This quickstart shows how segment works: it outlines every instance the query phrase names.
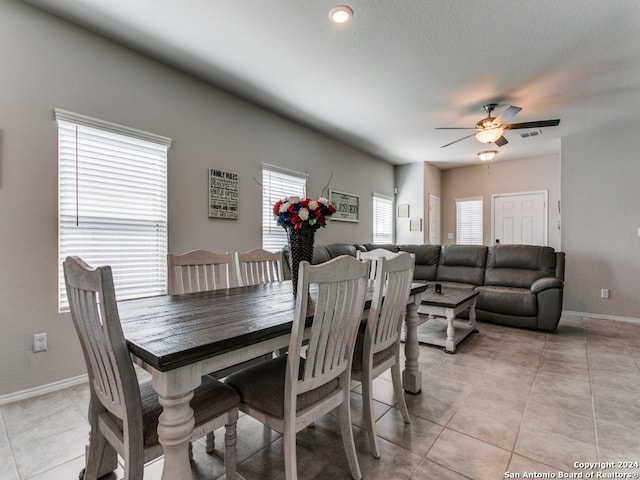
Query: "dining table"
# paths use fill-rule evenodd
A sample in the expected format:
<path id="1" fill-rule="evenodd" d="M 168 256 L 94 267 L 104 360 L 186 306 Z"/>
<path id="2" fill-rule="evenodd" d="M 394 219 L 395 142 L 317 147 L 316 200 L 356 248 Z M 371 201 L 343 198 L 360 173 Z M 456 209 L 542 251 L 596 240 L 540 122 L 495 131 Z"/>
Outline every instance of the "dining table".
<path id="1" fill-rule="evenodd" d="M 159 418 L 158 437 L 164 453 L 162 480 L 192 480 L 188 451 L 189 439 L 194 426 L 193 412 L 189 403 L 203 376 L 288 347 L 296 301 L 292 293 L 291 281 L 264 284 L 177 295 L 165 295 L 118 301 L 118 309 L 123 332 L 133 361 L 151 374 L 153 387 L 158 394 L 163 409 Z M 419 320 L 417 309 L 427 285 L 413 282 L 406 310 L 405 367 L 402 374 L 404 390 L 413 393 L 420 393 L 422 376 L 418 363 L 419 353 L 417 331 Z M 312 288 L 309 293 L 308 320 L 311 325 L 314 306 L 314 292 Z M 369 282 L 366 296 L 365 315 L 373 297 L 373 281 Z"/>

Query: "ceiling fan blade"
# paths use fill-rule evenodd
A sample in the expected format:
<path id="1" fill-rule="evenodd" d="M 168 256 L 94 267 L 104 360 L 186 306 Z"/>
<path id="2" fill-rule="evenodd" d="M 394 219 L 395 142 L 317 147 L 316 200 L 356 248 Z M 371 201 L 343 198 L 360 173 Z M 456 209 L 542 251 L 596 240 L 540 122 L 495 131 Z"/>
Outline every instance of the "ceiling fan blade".
<path id="1" fill-rule="evenodd" d="M 434 129 L 439 130 L 460 130 L 467 129 L 467 130 L 471 129 L 475 130 L 477 128 L 473 127 L 437 127 Z"/>
<path id="2" fill-rule="evenodd" d="M 451 145 L 463 140 L 467 138 L 471 137 L 475 135 L 475 133 L 467 136 L 463 137 L 459 139 L 444 145 L 439 148 L 444 148 Z"/>
<path id="3" fill-rule="evenodd" d="M 522 107 L 510 106 L 503 112 L 497 117 L 495 123 L 498 125 L 502 125 L 506 122 L 512 118 L 522 110 Z"/>
<path id="4" fill-rule="evenodd" d="M 499 137 L 494 143 L 499 147 L 500 147 L 508 143 L 507 139 L 503 136 Z"/>
<path id="5" fill-rule="evenodd" d="M 555 126 L 559 125 L 561 119 L 554 119 L 552 120 L 536 121 L 504 125 L 503 126 L 506 130 L 517 129 L 537 128 Z"/>

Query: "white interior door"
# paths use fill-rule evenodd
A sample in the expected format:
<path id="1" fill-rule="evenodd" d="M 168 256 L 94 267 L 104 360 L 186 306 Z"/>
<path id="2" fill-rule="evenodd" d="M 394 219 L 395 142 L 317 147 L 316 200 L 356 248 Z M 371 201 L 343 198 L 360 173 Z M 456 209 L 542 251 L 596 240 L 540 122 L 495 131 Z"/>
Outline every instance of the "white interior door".
<path id="1" fill-rule="evenodd" d="M 547 245 L 548 239 L 547 225 L 548 221 L 547 200 L 548 194 L 546 190 L 538 192 L 531 192 L 493 195 L 492 216 L 493 222 L 493 243 L 512 244 Z"/>
<path id="2" fill-rule="evenodd" d="M 435 195 L 429 194 L 429 203 L 428 207 L 429 215 L 429 244 L 436 245 L 441 243 L 440 236 L 441 215 L 440 212 L 440 197 Z"/>

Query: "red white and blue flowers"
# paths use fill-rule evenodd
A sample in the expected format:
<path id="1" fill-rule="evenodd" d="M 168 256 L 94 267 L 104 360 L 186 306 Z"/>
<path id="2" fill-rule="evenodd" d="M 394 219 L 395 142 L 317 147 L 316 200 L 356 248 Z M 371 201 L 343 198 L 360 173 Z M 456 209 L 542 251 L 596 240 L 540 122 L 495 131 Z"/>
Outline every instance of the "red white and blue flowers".
<path id="1" fill-rule="evenodd" d="M 273 208 L 273 213 L 277 220 L 277 224 L 287 229 L 291 229 L 298 230 L 302 228 L 311 228 L 315 230 L 325 226 L 329 217 L 336 212 L 335 207 L 329 203 L 328 199 L 321 197 L 317 201 L 309 198 L 302 199 L 296 196 L 290 196 L 276 202 Z"/>

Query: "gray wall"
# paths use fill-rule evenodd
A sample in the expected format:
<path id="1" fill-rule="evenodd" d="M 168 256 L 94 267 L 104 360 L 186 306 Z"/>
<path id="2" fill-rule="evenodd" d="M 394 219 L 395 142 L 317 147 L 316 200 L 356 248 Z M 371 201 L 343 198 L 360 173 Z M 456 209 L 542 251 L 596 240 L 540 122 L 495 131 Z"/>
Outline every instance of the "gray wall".
<path id="1" fill-rule="evenodd" d="M 405 165 L 395 167 L 396 186 L 398 190 L 396 198 L 396 206 L 395 215 L 396 225 L 395 242 L 399 244 L 429 243 L 429 194 L 441 197 L 441 171 L 432 165 L 425 162 Z M 397 217 L 397 205 L 409 205 L 409 217 Z M 410 231 L 410 219 L 422 219 L 422 231 Z"/>
<path id="2" fill-rule="evenodd" d="M 361 195 L 360 223 L 334 222 L 317 233 L 317 243 L 348 242 L 369 242 L 372 238 L 372 192 L 393 196 L 394 174 L 392 166 L 259 108 L 18 1 L 0 0 L 0 56 L 3 65 L 0 80 L 0 233 L 0 396 L 76 376 L 86 372 L 70 316 L 57 312 L 57 131 L 53 110 L 57 107 L 173 138 L 173 145 L 169 152 L 169 250 L 178 252 L 203 247 L 216 251 L 247 250 L 261 245 L 261 189 L 254 179 L 260 179 L 263 162 L 309 173 L 308 195 L 317 197 L 333 175 L 330 187 Z M 240 218 L 236 221 L 207 219 L 207 170 L 211 166 L 240 174 Z M 33 333 L 48 332 L 49 351 L 35 354 L 31 350 Z"/>
<path id="3" fill-rule="evenodd" d="M 570 136 L 562 140 L 562 244 L 567 253 L 566 289 L 564 306 L 566 310 L 636 318 L 640 318 L 640 239 L 638 230 L 640 226 L 640 122 L 628 126 Z M 601 288 L 610 288 L 610 299 L 600 299 Z"/>
<path id="4" fill-rule="evenodd" d="M 424 218 L 424 204 L 425 192 L 423 183 L 421 180 L 424 175 L 424 164 L 418 163 L 405 165 L 395 167 L 396 184 L 398 191 L 396 198 L 395 210 L 394 215 L 396 223 L 395 242 L 398 244 L 403 244 L 426 243 L 424 234 L 424 230 L 419 232 L 409 230 L 409 222 L 410 218 Z M 409 217 L 397 217 L 398 205 L 409 205 Z"/>
<path id="5" fill-rule="evenodd" d="M 548 224 L 548 245 L 557 250 L 561 250 L 561 235 L 558 229 L 559 215 L 557 205 L 560 198 L 560 157 L 552 155 L 506 162 L 498 162 L 444 171 L 442 175 L 442 229 L 441 233 L 442 243 L 455 243 L 455 231 L 456 213 L 455 198 L 483 196 L 483 207 L 484 225 L 483 236 L 485 245 L 491 244 L 492 239 L 491 224 L 491 206 L 493 194 L 515 193 L 548 190 L 549 209 Z M 453 233 L 453 240 L 447 238 L 448 233 Z"/>

